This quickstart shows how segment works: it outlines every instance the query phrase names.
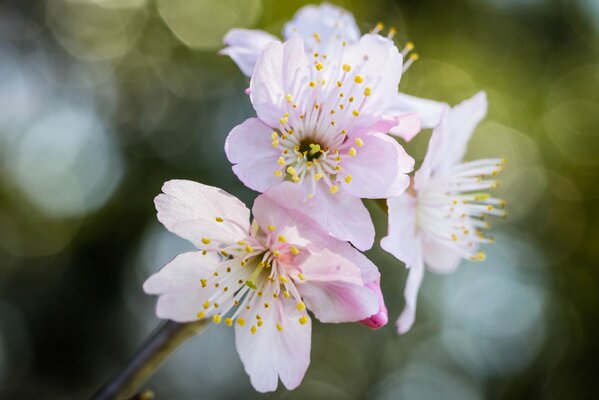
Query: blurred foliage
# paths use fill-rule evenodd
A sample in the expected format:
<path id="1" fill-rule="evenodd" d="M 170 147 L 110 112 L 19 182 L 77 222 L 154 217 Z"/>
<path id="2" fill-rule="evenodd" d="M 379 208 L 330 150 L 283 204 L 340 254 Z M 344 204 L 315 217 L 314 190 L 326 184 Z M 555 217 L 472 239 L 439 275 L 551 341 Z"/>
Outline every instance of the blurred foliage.
<path id="1" fill-rule="evenodd" d="M 72 399 L 88 397 L 129 355 L 158 322 L 153 313 L 154 299 L 141 293 L 141 282 L 188 244 L 165 231 L 156 221 L 152 201 L 165 179 L 187 178 L 222 187 L 250 204 L 256 194 L 244 188 L 231 171 L 222 147 L 228 130 L 254 113 L 243 91 L 248 83 L 229 59 L 217 56 L 224 32 L 233 27 L 256 27 L 278 35 L 283 25 L 305 1 L 247 0 L 54 0 L 41 2 L 6 0 L 0 3 L 0 324 L 0 399 Z M 299 390 L 262 396 L 253 392 L 236 354 L 231 330 L 218 326 L 187 344 L 147 383 L 159 399 L 191 398 L 380 399 L 577 399 L 596 398 L 599 349 L 599 211 L 599 3 L 595 0 L 349 0 L 335 2 L 353 12 L 363 32 L 379 21 L 398 28 L 398 45 L 413 40 L 421 57 L 402 78 L 401 89 L 408 93 L 456 103 L 483 88 L 490 94 L 490 113 L 470 144 L 469 157 L 504 156 L 510 160 L 499 194 L 509 201 L 510 219 L 495 226 L 498 242 L 489 248 L 485 264 L 465 264 L 452 276 L 427 276 L 420 299 L 418 320 L 409 335 L 396 337 L 392 324 L 376 333 L 358 325 L 315 325 L 311 367 Z M 376 246 L 369 254 L 380 267 L 392 321 L 404 304 L 401 293 L 406 275 L 402 265 Z M 424 132 L 405 148 L 421 161 L 430 132 Z M 384 216 L 376 206 L 370 208 L 380 237 L 386 232 Z"/>

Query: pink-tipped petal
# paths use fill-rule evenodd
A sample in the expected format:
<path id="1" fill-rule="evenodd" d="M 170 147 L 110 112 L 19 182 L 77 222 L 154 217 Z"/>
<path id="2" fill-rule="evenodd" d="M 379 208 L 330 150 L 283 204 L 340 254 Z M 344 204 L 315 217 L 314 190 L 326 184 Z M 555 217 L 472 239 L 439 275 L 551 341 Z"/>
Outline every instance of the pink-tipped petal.
<path id="1" fill-rule="evenodd" d="M 231 30 L 224 36 L 224 42 L 227 47 L 221 50 L 218 54 L 229 56 L 239 67 L 243 74 L 249 77 L 252 75 L 256 62 L 264 46 L 279 39 L 261 30 L 253 30 L 236 28 Z"/>
<path id="2" fill-rule="evenodd" d="M 417 299 L 418 294 L 424 275 L 424 265 L 421 260 L 417 264 L 410 266 L 408 277 L 404 291 L 405 304 L 404 308 L 397 321 L 396 326 L 398 334 L 404 334 L 410 330 L 415 320 Z"/>
<path id="3" fill-rule="evenodd" d="M 401 93 L 398 93 L 390 103 L 390 107 L 387 109 L 386 114 L 397 116 L 412 113 L 417 113 L 422 128 L 435 128 L 441 121 L 444 109 L 449 106 L 445 103 L 417 97 Z"/>
<path id="4" fill-rule="evenodd" d="M 301 264 L 302 271 L 305 281 L 296 281 L 296 286 L 306 305 L 321 322 L 337 323 L 344 322 L 355 322 L 369 317 L 379 310 L 379 302 L 375 293 L 364 285 L 360 270 L 352 261 L 326 249 L 318 252 L 310 253 Z"/>
<path id="5" fill-rule="evenodd" d="M 372 132 L 360 135 L 350 136 L 346 147 L 352 147 L 356 155 L 345 159 L 341 165 L 344 171 L 351 176 L 351 181 L 342 185 L 346 191 L 359 198 L 386 198 L 398 196 L 404 192 L 408 186 L 410 181 L 407 174 L 413 170 L 414 161 L 394 139 L 384 134 L 376 132 Z"/>
<path id="6" fill-rule="evenodd" d="M 273 225 L 278 229 L 284 226 L 293 226 L 303 239 L 308 241 L 311 249 L 318 251 L 326 248 L 352 261 L 360 269 L 363 282 L 377 281 L 380 279 L 380 274 L 376 266 L 365 256 L 345 241 L 341 241 L 330 235 L 326 229 L 315 220 L 310 208 L 305 206 L 311 204 L 311 200 L 306 200 L 303 186 L 289 182 L 285 182 L 271 188 L 258 197 L 255 201 L 252 211 L 256 219 L 264 231 L 268 230 L 268 225 Z M 285 234 L 289 242 L 298 243 L 300 238 L 289 237 Z"/>
<path id="7" fill-rule="evenodd" d="M 416 113 L 409 113 L 398 116 L 384 116 L 372 126 L 369 128 L 372 130 L 384 133 L 388 133 L 394 136 L 401 138 L 407 142 L 411 141 L 420 131 L 421 129 L 420 121 Z"/>
<path id="8" fill-rule="evenodd" d="M 299 318 L 306 314 L 299 311 L 291 300 L 274 301 L 273 309 L 262 318 L 263 322 L 261 327 L 255 326 L 256 333 L 252 333 L 252 325 L 255 319 L 253 314 L 242 314 L 247 322 L 244 326 L 236 325 L 235 330 L 236 347 L 246 372 L 250 377 L 253 387 L 258 391 L 263 393 L 276 390 L 279 377 L 288 390 L 295 389 L 301 382 L 310 363 L 311 333 L 311 319 L 307 317 L 304 324 L 299 324 Z M 277 323 L 281 326 L 282 330 L 277 329 Z"/>
<path id="9" fill-rule="evenodd" d="M 374 292 L 377 296 L 379 303 L 379 308 L 377 312 L 369 317 L 359 322 L 362 324 L 376 330 L 381 328 L 388 323 L 388 313 L 381 290 L 379 281 L 373 281 L 371 282 L 367 282 L 365 286 Z"/>
<path id="10" fill-rule="evenodd" d="M 162 188 L 163 194 L 158 195 L 155 199 L 155 205 L 158 212 L 158 219 L 168 230 L 193 243 L 197 247 L 202 249 L 205 245 L 201 240 L 206 239 L 213 241 L 235 242 L 245 237 L 249 229 L 249 209 L 238 199 L 221 189 L 191 181 L 183 180 L 172 180 L 165 183 Z"/>
<path id="11" fill-rule="evenodd" d="M 278 150 L 271 145 L 273 130 L 257 118 L 251 118 L 236 127 L 229 133 L 225 143 L 225 152 L 230 162 L 234 164 L 233 171 L 245 185 L 254 190 L 262 192 L 275 185 L 283 181 L 283 178 L 275 176 L 274 172 L 278 167 L 277 160 L 280 155 L 280 150 Z"/>

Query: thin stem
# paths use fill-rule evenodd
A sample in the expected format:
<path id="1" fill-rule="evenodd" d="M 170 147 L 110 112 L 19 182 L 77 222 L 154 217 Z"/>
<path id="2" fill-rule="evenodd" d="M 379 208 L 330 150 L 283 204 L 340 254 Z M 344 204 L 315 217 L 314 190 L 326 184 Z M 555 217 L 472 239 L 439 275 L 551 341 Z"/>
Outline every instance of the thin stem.
<path id="1" fill-rule="evenodd" d="M 93 396 L 91 400 L 122 400 L 134 395 L 137 388 L 145 382 L 165 359 L 170 355 L 188 338 L 205 330 L 209 324 L 209 320 L 201 320 L 196 322 L 186 323 L 179 323 L 172 321 L 165 321 L 148 337 L 124 368 L 108 380 Z"/>

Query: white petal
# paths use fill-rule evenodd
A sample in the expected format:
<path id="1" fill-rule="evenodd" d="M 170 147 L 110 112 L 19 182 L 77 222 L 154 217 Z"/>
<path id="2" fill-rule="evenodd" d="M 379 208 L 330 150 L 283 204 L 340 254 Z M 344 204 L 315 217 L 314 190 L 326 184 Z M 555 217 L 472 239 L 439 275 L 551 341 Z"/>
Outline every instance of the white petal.
<path id="1" fill-rule="evenodd" d="M 199 248 L 206 247 L 202 242 L 203 238 L 229 243 L 244 239 L 249 231 L 249 209 L 239 200 L 221 189 L 186 180 L 170 180 L 163 185 L 163 194 L 158 195 L 155 199 L 155 205 L 158 212 L 158 219 L 168 230 L 190 241 Z M 219 222 L 221 218 L 224 222 Z"/>
<path id="2" fill-rule="evenodd" d="M 174 320 L 180 322 L 187 322 L 197 320 L 197 314 L 202 308 L 202 304 L 210 295 L 208 288 L 200 289 L 200 279 L 210 275 L 218 268 L 219 264 L 218 258 L 209 254 L 205 256 L 200 252 L 190 252 L 179 255 L 144 282 L 143 288 L 146 293 L 160 295 L 157 303 L 156 312 L 159 318 Z"/>
<path id="3" fill-rule="evenodd" d="M 224 36 L 224 42 L 227 47 L 221 50 L 219 54 L 229 56 L 237 65 L 244 74 L 249 77 L 252 75 L 256 62 L 264 46 L 279 39 L 261 30 L 253 30 L 236 28 L 231 30 Z"/>
<path id="4" fill-rule="evenodd" d="M 388 211 L 388 235 L 381 240 L 381 247 L 386 251 L 390 253 L 403 262 L 408 265 L 414 265 L 421 257 L 421 244 L 416 229 L 416 216 L 417 208 L 416 199 L 409 194 L 405 194 L 399 197 L 387 199 Z"/>
<path id="5" fill-rule="evenodd" d="M 487 98 L 485 92 L 480 92 L 471 98 L 450 109 L 446 109 L 441 122 L 434 130 L 430 140 L 425 158 L 415 177 L 415 189 L 419 190 L 426 185 L 428 178 L 432 175 L 445 170 L 462 161 L 467 149 L 467 144 L 477 125 L 487 113 Z"/>
<path id="6" fill-rule="evenodd" d="M 393 41 L 376 34 L 365 34 L 356 44 L 347 47 L 342 62 L 349 64 L 352 68 L 351 76 L 360 75 L 364 80 L 360 87 L 352 93 L 355 99 L 354 104 L 363 104 L 360 110 L 360 115 L 354 119 L 354 125 L 367 127 L 377 122 L 386 111 L 396 96 L 401 76 L 403 59 Z M 365 96 L 362 88 L 371 87 L 371 92 L 369 96 Z"/>
<path id="7" fill-rule="evenodd" d="M 386 112 L 386 115 L 393 116 L 398 116 L 413 113 L 417 113 L 422 128 L 435 128 L 441 121 L 444 109 L 449 106 L 445 103 L 417 97 L 401 93 L 398 93 L 392 101 Z"/>
<path id="8" fill-rule="evenodd" d="M 423 233 L 422 244 L 422 250 L 425 264 L 428 270 L 433 271 L 431 272 L 446 274 L 455 271 L 462 259 L 462 255 L 446 246 L 433 238 L 427 237 L 429 236 Z M 472 255 L 476 254 L 476 249 L 472 249 Z"/>
<path id="9" fill-rule="evenodd" d="M 283 30 L 285 39 L 289 39 L 295 35 L 299 35 L 305 41 L 306 52 L 310 54 L 316 52 L 329 54 L 331 50 L 341 47 L 340 45 L 343 41 L 349 44 L 356 42 L 360 36 L 360 32 L 352 14 L 342 8 L 326 3 L 318 5 L 307 5 L 298 10 L 291 21 L 286 24 Z"/>
<path id="10" fill-rule="evenodd" d="M 424 274 L 424 266 L 421 260 L 415 264 L 410 266 L 409 273 L 404 292 L 405 304 L 404 308 L 397 321 L 396 326 L 398 334 L 403 334 L 409 331 L 415 321 L 417 298 Z"/>
<path id="11" fill-rule="evenodd" d="M 311 322 L 309 317 L 304 325 L 299 323 L 299 317 L 306 314 L 295 307 L 295 303 L 290 300 L 274 301 L 271 310 L 262 317 L 263 325 L 257 329 L 255 334 L 251 333 L 251 325 L 254 321 L 253 314 L 241 314 L 247 322 L 244 326 L 235 325 L 236 347 L 246 372 L 250 377 L 252 384 L 256 390 L 263 393 L 273 391 L 277 388 L 279 377 L 287 389 L 292 390 L 300 384 L 310 363 L 311 333 Z M 278 330 L 275 324 L 280 324 L 283 330 Z"/>

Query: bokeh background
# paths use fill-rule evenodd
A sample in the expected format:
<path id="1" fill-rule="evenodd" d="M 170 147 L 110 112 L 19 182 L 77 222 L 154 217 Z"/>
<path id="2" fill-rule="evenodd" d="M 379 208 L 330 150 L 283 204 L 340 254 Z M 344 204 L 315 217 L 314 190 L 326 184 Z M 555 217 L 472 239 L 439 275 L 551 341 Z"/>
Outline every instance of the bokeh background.
<path id="1" fill-rule="evenodd" d="M 152 201 L 165 179 L 186 178 L 222 187 L 250 204 L 256 195 L 235 179 L 222 146 L 229 130 L 254 112 L 243 90 L 249 84 L 230 60 L 217 55 L 224 33 L 232 27 L 257 27 L 279 35 L 282 26 L 305 1 L 266 0 L 3 0 L 0 4 L 0 399 L 77 399 L 89 397 L 126 359 L 159 322 L 153 312 L 155 299 L 143 294 L 140 283 L 178 252 L 190 246 L 157 224 Z M 419 300 L 419 316 L 412 331 L 399 338 L 391 325 L 375 333 L 359 325 L 314 325 L 312 364 L 300 389 L 263 396 L 253 392 L 235 351 L 232 331 L 223 326 L 213 327 L 181 348 L 144 387 L 152 389 L 159 399 L 438 399 L 455 400 L 502 399 L 595 399 L 599 390 L 599 203 L 599 0 L 356 0 L 334 2 L 352 11 L 364 32 L 378 21 L 397 28 L 399 46 L 412 39 L 421 58 L 402 78 L 401 89 L 408 93 L 456 103 L 482 89 L 489 91 L 490 113 L 470 144 L 469 157 L 503 156 L 510 160 L 498 195 L 508 200 L 510 217 L 493 225 L 497 243 L 487 247 L 486 263 L 465 263 L 451 276 L 427 275 Z M 406 275 L 403 265 L 376 247 L 368 254 L 380 267 L 392 321 L 403 307 L 402 291 Z M 425 132 L 406 147 L 421 162 L 430 132 Z M 386 231 L 385 219 L 380 209 L 370 204 L 380 238 Z"/>

